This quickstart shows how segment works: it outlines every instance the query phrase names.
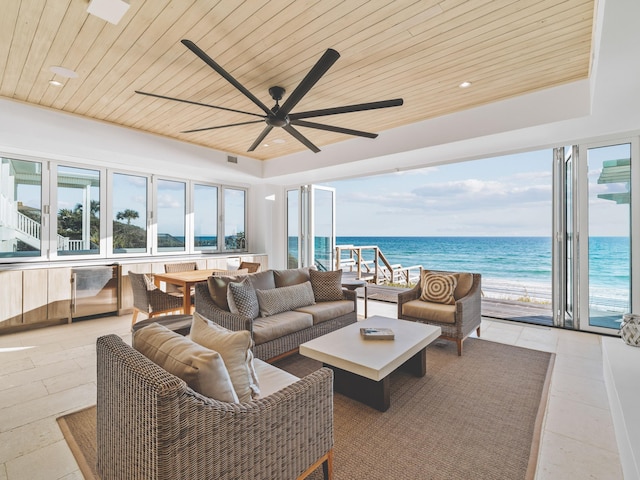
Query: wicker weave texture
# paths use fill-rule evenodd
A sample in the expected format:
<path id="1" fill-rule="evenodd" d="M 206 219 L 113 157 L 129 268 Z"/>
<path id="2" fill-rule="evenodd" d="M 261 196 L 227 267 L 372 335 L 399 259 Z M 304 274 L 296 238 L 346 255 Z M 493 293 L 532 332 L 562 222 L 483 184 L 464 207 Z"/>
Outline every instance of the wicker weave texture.
<path id="1" fill-rule="evenodd" d="M 129 272 L 130 282 L 132 287 L 134 307 L 143 312 L 152 313 L 157 311 L 178 310 L 182 308 L 183 302 L 181 298 L 168 294 L 157 288 L 147 289 L 151 283 L 146 280 L 146 274 L 142 274 Z"/>
<path id="2" fill-rule="evenodd" d="M 481 325 L 481 275 L 474 272 L 472 285 L 470 290 L 466 296 L 456 301 L 455 323 L 451 324 L 410 317 L 402 314 L 402 305 L 408 301 L 419 299 L 421 294 L 421 287 L 419 283 L 411 290 L 398 294 L 398 318 L 402 319 L 415 321 L 440 326 L 442 330 L 442 336 L 451 339 L 462 341 Z M 451 274 L 455 272 L 445 272 L 434 272 L 436 273 Z"/>
<path id="3" fill-rule="evenodd" d="M 331 369 L 321 369 L 268 397 L 241 404 L 219 402 L 202 396 L 188 388 L 184 382 L 166 372 L 113 334 L 97 339 L 98 374 L 97 423 L 97 469 L 102 479 L 205 480 L 260 479 L 289 480 L 297 477 L 333 447 L 333 381 Z"/>

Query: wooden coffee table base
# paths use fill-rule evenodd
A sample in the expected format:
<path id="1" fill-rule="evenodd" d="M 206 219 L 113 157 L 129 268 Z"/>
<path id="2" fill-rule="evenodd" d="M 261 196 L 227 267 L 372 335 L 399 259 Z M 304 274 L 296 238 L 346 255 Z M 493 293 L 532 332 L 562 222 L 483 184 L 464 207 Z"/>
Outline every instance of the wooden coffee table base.
<path id="1" fill-rule="evenodd" d="M 373 380 L 333 366 L 325 364 L 326 367 L 331 368 L 334 372 L 334 391 L 354 399 L 383 412 L 389 409 L 390 403 L 390 377 L 389 375 L 378 381 Z M 423 377 L 426 373 L 426 348 L 424 348 L 398 368 L 409 372 L 418 377 Z"/>

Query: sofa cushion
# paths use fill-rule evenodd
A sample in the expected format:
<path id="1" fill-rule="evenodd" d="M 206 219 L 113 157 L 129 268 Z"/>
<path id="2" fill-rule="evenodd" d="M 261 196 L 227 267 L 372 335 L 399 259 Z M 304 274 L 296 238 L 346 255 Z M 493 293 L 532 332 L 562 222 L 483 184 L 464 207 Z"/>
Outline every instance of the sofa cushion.
<path id="1" fill-rule="evenodd" d="M 193 341 L 220 354 L 226 366 L 234 388 L 240 402 L 246 402 L 258 396 L 260 392 L 253 362 L 253 355 L 250 349 L 253 343 L 250 332 L 245 330 L 239 331 L 231 331 L 208 320 L 196 312 L 194 312 L 190 336 Z"/>
<path id="2" fill-rule="evenodd" d="M 298 381 L 299 378 L 281 369 L 259 359 L 255 359 L 254 361 L 257 374 L 260 379 L 260 388 L 261 386 L 260 398 L 266 397 Z"/>
<path id="3" fill-rule="evenodd" d="M 318 302 L 312 305 L 297 308 L 296 311 L 311 314 L 313 318 L 314 325 L 348 314 L 354 311 L 354 302 L 349 300 L 338 300 L 340 301 Z"/>
<path id="4" fill-rule="evenodd" d="M 457 279 L 455 275 L 451 274 L 444 274 L 428 272 L 422 275 L 421 282 L 421 293 L 420 300 L 427 302 L 432 302 L 451 305 L 455 303 L 454 292 L 457 285 Z"/>
<path id="5" fill-rule="evenodd" d="M 328 271 L 319 271 L 313 270 L 309 271 L 311 284 L 312 286 L 316 302 L 343 300 L 342 283 L 342 270 Z"/>
<path id="6" fill-rule="evenodd" d="M 310 282 L 305 282 L 301 284 L 265 290 L 256 290 L 259 306 L 261 316 L 264 317 L 291 310 L 301 307 L 314 304 L 315 302 L 313 290 Z"/>
<path id="7" fill-rule="evenodd" d="M 205 396 L 224 402 L 235 402 L 239 400 L 222 356 L 219 352 L 211 350 L 200 345 L 181 335 L 176 333 L 157 323 L 153 323 L 136 331 L 133 336 L 133 344 L 134 348 L 165 370 L 185 381 L 190 388 Z"/>
<path id="8" fill-rule="evenodd" d="M 268 270 L 263 272 L 259 272 L 252 274 L 248 277 L 254 289 L 258 290 L 264 290 L 276 288 L 276 286 L 274 278 L 274 274 L 273 270 Z"/>
<path id="9" fill-rule="evenodd" d="M 210 296 L 215 304 L 221 309 L 227 311 L 231 311 L 228 302 L 228 285 L 232 282 L 238 282 L 242 280 L 243 276 L 210 276 L 207 281 Z"/>
<path id="10" fill-rule="evenodd" d="M 228 300 L 230 312 L 238 314 L 250 318 L 256 318 L 259 313 L 259 305 L 255 290 L 251 284 L 248 278 L 244 278 L 240 283 L 230 282 L 228 288 L 229 290 Z"/>
<path id="11" fill-rule="evenodd" d="M 278 270 L 273 270 L 273 273 L 276 287 L 284 287 L 298 284 L 303 283 L 310 280 L 308 266 L 303 268 L 294 269 Z"/>
<path id="12" fill-rule="evenodd" d="M 455 323 L 456 306 L 452 305 L 437 303 L 426 302 L 418 299 L 407 302 L 402 305 L 402 315 L 427 321 L 432 321 L 442 323 L 447 323 L 451 324 Z"/>
<path id="13" fill-rule="evenodd" d="M 291 333 L 313 326 L 313 319 L 311 315 L 306 313 L 294 311 L 289 311 L 266 317 L 260 317 L 254 320 L 253 325 L 253 336 L 254 340 L 257 345 L 279 338 Z"/>

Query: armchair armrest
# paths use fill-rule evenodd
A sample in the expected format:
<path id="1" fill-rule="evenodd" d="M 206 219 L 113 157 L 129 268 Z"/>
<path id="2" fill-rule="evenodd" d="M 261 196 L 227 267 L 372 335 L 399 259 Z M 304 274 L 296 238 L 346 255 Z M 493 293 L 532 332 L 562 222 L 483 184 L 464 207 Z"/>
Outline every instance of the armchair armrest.
<path id="1" fill-rule="evenodd" d="M 480 323 L 481 315 L 481 276 L 478 274 L 473 274 L 474 277 L 472 286 L 467 295 L 456 301 L 456 316 L 461 320 L 461 324 L 473 323 L 473 327 L 472 329 Z M 463 326 L 460 326 L 464 332 L 468 329 Z"/>
<path id="2" fill-rule="evenodd" d="M 398 312 L 398 318 L 402 318 L 402 305 L 410 301 L 420 298 L 421 293 L 420 282 L 411 289 L 407 291 L 402 292 L 398 294 L 398 300 L 397 304 Z"/>
<path id="3" fill-rule="evenodd" d="M 212 299 L 209 293 L 208 287 L 206 282 L 200 282 L 195 284 L 195 310 L 204 317 L 232 331 L 248 330 L 252 333 L 253 319 L 226 311 L 218 307 Z"/>

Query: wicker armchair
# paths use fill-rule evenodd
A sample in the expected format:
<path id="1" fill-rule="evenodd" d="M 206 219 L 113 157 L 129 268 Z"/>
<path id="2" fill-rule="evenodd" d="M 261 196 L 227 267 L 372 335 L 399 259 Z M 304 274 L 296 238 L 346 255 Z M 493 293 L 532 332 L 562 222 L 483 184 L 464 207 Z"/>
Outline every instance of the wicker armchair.
<path id="1" fill-rule="evenodd" d="M 256 273 L 260 271 L 261 269 L 261 264 L 256 262 L 252 262 L 242 261 L 241 262 L 239 266 L 239 269 L 247 269 L 249 274 L 250 273 Z"/>
<path id="2" fill-rule="evenodd" d="M 287 480 L 303 478 L 322 464 L 326 479 L 330 478 L 333 441 L 333 378 L 331 370 L 323 368 L 264 398 L 241 404 L 219 402 L 196 393 L 181 380 L 167 372 L 128 345 L 117 335 L 107 335 L 97 339 L 97 471 L 102 480 L 138 479 L 161 480 L 225 480 L 254 479 Z"/>
<path id="3" fill-rule="evenodd" d="M 441 338 L 456 342 L 458 355 L 462 355 L 463 340 L 475 330 L 480 337 L 481 313 L 481 275 L 475 273 L 461 274 L 463 273 L 439 271 L 434 273 L 460 275 L 467 275 L 469 285 L 463 285 L 460 281 L 454 294 L 455 300 L 455 305 L 434 304 L 420 300 L 422 291 L 420 282 L 412 289 L 398 295 L 398 319 L 410 320 L 440 326 L 442 330 Z"/>
<path id="4" fill-rule="evenodd" d="M 149 318 L 165 313 L 182 312 L 183 304 L 182 298 L 167 293 L 157 288 L 150 280 L 146 274 L 142 274 L 129 272 L 129 276 L 133 293 L 133 302 L 134 304 L 132 320 L 132 326 L 137 320 L 138 312 L 146 313 Z"/>

